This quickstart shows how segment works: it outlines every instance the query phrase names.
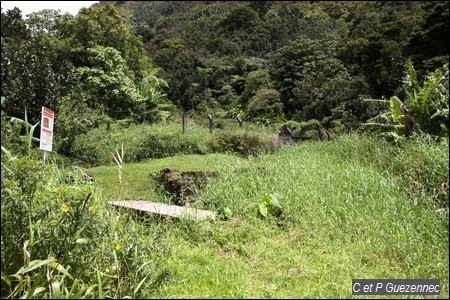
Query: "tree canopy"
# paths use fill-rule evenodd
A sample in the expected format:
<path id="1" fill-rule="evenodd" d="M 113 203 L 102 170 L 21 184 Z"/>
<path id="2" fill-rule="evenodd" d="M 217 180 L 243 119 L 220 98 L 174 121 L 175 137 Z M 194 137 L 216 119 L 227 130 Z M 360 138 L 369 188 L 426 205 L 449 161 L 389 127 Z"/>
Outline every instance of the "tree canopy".
<path id="1" fill-rule="evenodd" d="M 60 101 L 75 101 L 115 118 L 133 117 L 137 120 L 158 120 L 147 113 L 157 114 L 157 103 L 148 96 L 161 100 L 163 94 L 181 110 L 244 110 L 249 118 L 255 118 L 256 111 L 271 111 L 272 104 L 280 102 L 280 115 L 299 121 L 329 117 L 343 119 L 348 123 L 367 120 L 374 113 L 362 99 L 405 95 L 403 83 L 406 60 L 411 59 L 420 82 L 437 68 L 448 62 L 448 2 L 440 1 L 327 2 L 295 1 L 243 1 L 239 2 L 217 1 L 101 1 L 92 7 L 81 9 L 77 16 L 63 15 L 49 9 L 35 14 L 23 21 L 19 9 L 2 12 L 2 95 L 15 105 L 6 112 L 17 117 L 27 105 L 31 114 L 36 115 L 43 104 L 58 111 Z M 150 81 L 158 91 L 143 94 L 142 84 L 149 73 L 159 77 L 168 85 L 159 85 L 160 80 Z"/>

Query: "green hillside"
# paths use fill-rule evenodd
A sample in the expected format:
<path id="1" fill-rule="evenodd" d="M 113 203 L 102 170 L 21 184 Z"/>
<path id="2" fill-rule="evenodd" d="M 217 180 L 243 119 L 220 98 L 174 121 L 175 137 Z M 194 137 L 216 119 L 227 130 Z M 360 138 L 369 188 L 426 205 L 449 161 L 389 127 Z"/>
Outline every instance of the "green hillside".
<path id="1" fill-rule="evenodd" d="M 18 8 L 1 12 L 1 297 L 6 299 L 25 298 L 64 299 L 181 298 L 352 298 L 351 279 L 440 279 L 440 295 L 384 295 L 376 298 L 449 298 L 449 163 L 448 130 L 449 126 L 448 15 L 449 1 L 101 1 L 74 16 L 47 9 L 24 17 Z M 136 200 L 158 202 L 178 209 L 207 209 L 215 214 L 215 219 L 196 221 L 111 206 L 111 200 Z M 42 106 L 55 112 L 51 152 L 39 150 Z"/>

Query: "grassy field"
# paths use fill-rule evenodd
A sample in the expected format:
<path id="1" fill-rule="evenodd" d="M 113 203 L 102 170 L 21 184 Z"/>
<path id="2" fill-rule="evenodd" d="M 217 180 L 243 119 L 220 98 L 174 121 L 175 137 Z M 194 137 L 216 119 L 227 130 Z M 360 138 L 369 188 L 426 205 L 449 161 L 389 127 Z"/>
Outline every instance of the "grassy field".
<path id="1" fill-rule="evenodd" d="M 395 171 L 400 169 L 396 164 L 402 157 L 393 158 L 389 155 L 397 150 L 370 138 L 353 135 L 330 142 L 312 142 L 284 148 L 274 153 L 246 159 L 235 155 L 224 154 L 182 155 L 123 165 L 122 188 L 119 187 L 118 167 L 106 166 L 89 169 L 95 178 L 104 200 L 142 199 L 170 203 L 170 198 L 162 190 L 156 178 L 160 169 L 167 167 L 176 168 L 181 171 L 216 171 L 218 176 L 210 178 L 206 187 L 198 191 L 195 207 L 217 211 L 228 208 L 232 211 L 232 218 L 201 222 L 136 215 L 136 221 L 142 223 L 141 239 L 151 247 L 156 244 L 163 250 L 156 254 L 165 267 L 158 277 L 159 286 L 143 287 L 142 297 L 160 298 L 351 298 L 351 280 L 357 278 L 439 278 L 441 282 L 441 298 L 449 298 L 448 210 L 443 216 L 429 196 L 410 196 L 405 175 L 401 179 Z M 269 215 L 262 217 L 258 212 L 259 206 L 267 196 L 276 194 L 283 209 L 281 216 Z M 448 147 L 442 159 L 432 173 L 448 172 Z"/>

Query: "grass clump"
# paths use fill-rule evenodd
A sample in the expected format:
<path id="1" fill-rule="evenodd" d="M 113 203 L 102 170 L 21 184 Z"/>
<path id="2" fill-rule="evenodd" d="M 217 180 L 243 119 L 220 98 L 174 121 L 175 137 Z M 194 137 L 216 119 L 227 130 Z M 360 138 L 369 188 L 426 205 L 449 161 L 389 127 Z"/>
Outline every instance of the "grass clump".
<path id="1" fill-rule="evenodd" d="M 272 135 L 260 131 L 258 132 L 249 132 L 240 130 L 235 132 L 229 132 L 225 131 L 216 133 L 208 143 L 208 148 L 213 152 L 237 153 L 245 157 L 252 156 L 266 152 L 273 152 L 276 146 L 276 141 Z"/>
<path id="2" fill-rule="evenodd" d="M 363 164 L 372 166 L 377 168 L 383 172 L 387 172 L 395 184 L 407 194 L 410 201 L 414 203 L 421 202 L 427 202 L 431 205 L 435 205 L 436 209 L 443 208 L 448 208 L 449 157 L 448 144 L 448 140 L 444 139 L 438 143 L 429 136 L 416 136 L 412 138 L 403 140 L 394 145 L 383 139 L 361 134 L 344 135 L 338 141 L 322 144 L 323 149 L 329 153 L 333 153 L 341 159 L 347 161 L 357 161 Z M 335 147 L 336 143 L 342 145 L 342 147 Z"/>
<path id="3" fill-rule="evenodd" d="M 148 160 L 138 163 L 127 163 L 123 169 L 123 190 L 121 194 L 119 191 L 119 181 L 116 172 L 117 167 L 111 166 L 102 166 L 89 169 L 98 184 L 102 189 L 104 198 L 110 200 L 117 200 L 130 199 L 134 200 L 141 199 L 146 199 L 157 202 L 171 202 L 166 198 L 167 194 L 161 188 L 162 184 L 160 179 L 161 175 L 161 170 L 168 167 L 176 169 L 181 172 L 186 171 L 196 171 L 211 172 L 216 171 L 220 173 L 227 167 L 227 163 L 244 162 L 243 158 L 234 155 L 218 154 L 194 155 L 182 155 Z"/>

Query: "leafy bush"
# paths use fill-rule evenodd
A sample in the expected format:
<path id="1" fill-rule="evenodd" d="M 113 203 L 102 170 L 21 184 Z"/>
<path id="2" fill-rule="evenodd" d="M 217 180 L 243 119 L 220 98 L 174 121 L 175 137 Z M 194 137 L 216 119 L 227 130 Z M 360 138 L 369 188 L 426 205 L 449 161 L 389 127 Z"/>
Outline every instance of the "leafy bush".
<path id="1" fill-rule="evenodd" d="M 298 127 L 294 129 L 293 135 L 299 137 L 301 136 L 302 132 L 308 131 L 311 130 L 318 130 L 322 128 L 320 121 L 316 120 L 317 119 L 312 119 L 305 122 L 301 122 Z"/>
<path id="2" fill-rule="evenodd" d="M 95 249 L 97 236 L 102 234 L 107 228 L 104 223 L 99 223 L 95 215 L 98 204 L 92 194 L 92 187 L 86 184 L 77 186 L 62 184 L 59 176 L 54 176 L 59 172 L 51 166 L 27 157 L 21 158 L 10 156 L 2 162 L 2 191 L 1 195 L 2 227 L 2 274 L 13 274 L 23 266 L 30 265 L 32 261 L 43 259 L 52 258 L 62 266 L 71 266 L 71 274 L 81 279 L 86 279 L 86 263 L 91 263 L 94 257 L 84 257 L 84 259 L 73 259 L 83 257 L 89 251 Z M 21 284 L 20 276 L 6 280 L 10 289 L 16 284 Z M 6 291 L 6 285 L 2 284 L 2 297 Z"/>
<path id="3" fill-rule="evenodd" d="M 268 214 L 269 213 L 274 216 L 279 217 L 283 212 L 283 208 L 281 204 L 279 203 L 279 199 L 282 198 L 281 196 L 275 193 L 276 194 L 264 195 L 258 206 L 258 212 L 263 218 L 267 218 Z"/>
<path id="4" fill-rule="evenodd" d="M 202 146 L 200 142 L 191 136 L 183 135 L 180 131 L 179 133 L 173 132 L 169 132 L 165 133 L 149 133 L 145 138 L 145 140 L 138 145 L 139 149 L 139 153 L 136 155 L 136 159 L 139 160 L 150 158 L 160 158 L 182 154 L 204 154 L 205 150 Z"/>
<path id="5" fill-rule="evenodd" d="M 55 126 L 55 150 L 64 155 L 70 155 L 73 149 L 72 148 L 75 141 L 79 135 L 87 133 L 88 131 L 98 127 L 101 124 L 106 124 L 112 122 L 111 118 L 97 110 L 89 108 L 87 104 L 82 100 L 80 96 L 76 96 L 70 99 L 65 97 L 59 104 L 59 112 L 57 118 L 57 126 Z"/>
<path id="6" fill-rule="evenodd" d="M 113 163 L 113 159 L 112 154 L 115 148 L 114 142 L 116 141 L 111 138 L 111 134 L 102 128 L 97 128 L 92 130 L 88 133 L 77 136 L 74 142 L 69 154 L 74 161 L 79 161 L 82 165 L 86 166 L 107 165 Z"/>
<path id="7" fill-rule="evenodd" d="M 243 95 L 242 93 L 243 104 L 247 104 L 247 103 L 256 93 L 259 89 L 264 88 L 270 88 L 271 83 L 270 82 L 270 76 L 267 69 L 262 69 L 260 70 L 252 71 L 246 76 L 245 81 Z"/>
<path id="8" fill-rule="evenodd" d="M 325 118 L 324 119 L 323 123 L 315 119 L 308 120 L 307 122 L 298 122 L 290 120 L 278 126 L 278 131 L 283 135 L 287 136 L 292 135 L 293 138 L 300 140 L 328 140 L 332 137 L 334 138 L 336 135 L 342 132 L 343 128 L 342 124 L 337 120 L 331 121 Z M 324 123 L 327 127 L 323 127 Z"/>
<path id="9" fill-rule="evenodd" d="M 449 162 L 448 139 L 444 140 L 439 145 L 429 136 L 417 136 L 413 139 L 399 145 L 399 150 L 394 154 L 393 165 L 393 170 L 394 174 L 400 177 L 402 185 L 411 198 L 430 200 L 438 207 L 444 207 L 448 208 L 449 204 L 448 200 L 449 180 Z"/>
<path id="10" fill-rule="evenodd" d="M 243 131 L 237 132 L 217 132 L 212 139 L 208 141 L 208 148 L 213 152 L 237 153 L 246 156 L 256 155 L 261 152 L 273 151 L 275 146 L 273 141 L 273 137 L 259 133 L 252 133 Z"/>
<path id="11" fill-rule="evenodd" d="M 1 232 L 2 236 L 1 251 L 1 298 L 37 297 L 44 298 L 115 298 L 129 297 L 134 298 L 149 297 L 152 289 L 161 283 L 161 274 L 169 275 L 165 269 L 161 267 L 155 254 L 162 250 L 159 244 L 151 239 L 140 239 L 144 227 L 131 219 L 126 214 L 124 219 L 115 216 L 112 209 L 101 199 L 94 185 L 84 182 L 80 168 L 75 168 L 69 175 L 76 178 L 72 184 L 65 184 L 63 173 L 54 165 L 45 164 L 29 157 L 14 157 L 7 149 L 2 146 L 1 185 Z"/>
<path id="12" fill-rule="evenodd" d="M 283 114 L 283 104 L 280 100 L 279 93 L 274 89 L 260 88 L 262 89 L 257 90 L 255 95 L 251 98 L 247 106 L 248 111 L 250 116 L 254 118 L 259 118 L 263 117 L 267 119 L 275 120 L 280 118 Z"/>

